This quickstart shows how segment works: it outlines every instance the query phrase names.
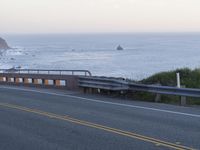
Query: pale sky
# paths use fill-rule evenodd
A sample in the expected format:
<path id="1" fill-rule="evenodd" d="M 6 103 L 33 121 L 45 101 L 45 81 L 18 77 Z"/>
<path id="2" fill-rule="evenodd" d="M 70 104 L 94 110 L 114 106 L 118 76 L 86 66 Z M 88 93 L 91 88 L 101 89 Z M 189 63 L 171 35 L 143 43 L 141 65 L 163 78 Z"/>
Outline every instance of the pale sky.
<path id="1" fill-rule="evenodd" d="M 200 32 L 200 0 L 0 0 L 0 33 L 70 33 L 105 32 Z"/>

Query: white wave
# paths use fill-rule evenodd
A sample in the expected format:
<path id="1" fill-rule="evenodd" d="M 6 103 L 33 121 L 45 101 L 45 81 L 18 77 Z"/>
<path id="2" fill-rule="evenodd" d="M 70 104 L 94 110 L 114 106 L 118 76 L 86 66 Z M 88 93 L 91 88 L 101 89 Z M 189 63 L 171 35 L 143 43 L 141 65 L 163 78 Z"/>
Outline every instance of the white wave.
<path id="1" fill-rule="evenodd" d="M 14 47 L 14 48 L 7 50 L 4 52 L 4 55 L 9 56 L 17 56 L 24 55 L 24 49 L 20 47 Z"/>

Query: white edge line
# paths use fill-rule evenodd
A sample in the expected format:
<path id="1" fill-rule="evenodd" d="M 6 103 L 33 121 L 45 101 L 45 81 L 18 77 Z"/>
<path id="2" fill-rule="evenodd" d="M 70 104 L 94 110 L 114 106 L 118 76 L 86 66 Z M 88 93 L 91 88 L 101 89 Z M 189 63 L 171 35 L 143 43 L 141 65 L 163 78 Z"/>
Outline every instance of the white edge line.
<path id="1" fill-rule="evenodd" d="M 149 110 L 162 112 L 174 114 L 188 116 L 192 117 L 196 117 L 200 118 L 200 115 L 196 114 L 185 113 L 181 112 L 173 111 L 163 109 L 159 109 L 150 107 L 147 107 L 135 105 L 124 104 L 112 102 L 102 101 L 103 100 L 98 100 L 87 98 L 76 96 L 64 94 L 61 94 L 50 92 L 41 91 L 29 89 L 23 89 L 11 87 L 0 87 L 2 89 L 9 89 L 23 91 L 39 93 L 44 94 L 53 95 L 57 96 L 66 97 L 75 98 L 87 101 L 95 102 L 100 103 L 108 104 L 120 106 L 133 108 Z"/>

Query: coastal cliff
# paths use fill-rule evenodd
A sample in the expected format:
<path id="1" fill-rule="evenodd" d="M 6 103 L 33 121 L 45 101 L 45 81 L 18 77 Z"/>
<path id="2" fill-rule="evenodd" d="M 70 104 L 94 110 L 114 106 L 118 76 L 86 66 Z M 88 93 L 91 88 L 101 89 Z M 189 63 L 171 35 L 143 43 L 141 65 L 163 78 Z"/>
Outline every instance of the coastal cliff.
<path id="1" fill-rule="evenodd" d="M 0 37 L 0 50 L 5 50 L 10 49 L 10 48 L 7 43 L 4 39 Z"/>

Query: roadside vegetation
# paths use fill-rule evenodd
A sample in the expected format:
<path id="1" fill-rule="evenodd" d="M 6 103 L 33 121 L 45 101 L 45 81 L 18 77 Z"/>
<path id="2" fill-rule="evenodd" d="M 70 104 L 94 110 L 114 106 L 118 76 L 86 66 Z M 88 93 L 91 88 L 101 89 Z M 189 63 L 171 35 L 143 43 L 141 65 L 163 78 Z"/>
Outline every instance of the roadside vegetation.
<path id="1" fill-rule="evenodd" d="M 196 69 L 192 70 L 188 68 L 181 68 L 183 69 L 172 70 L 174 71 L 162 72 L 158 73 L 140 81 L 138 81 L 139 83 L 146 84 L 156 84 L 164 86 L 176 86 L 177 84 L 176 77 L 176 73 L 179 72 L 180 74 L 181 81 L 181 85 L 187 88 L 200 88 L 200 69 Z M 147 101 L 154 101 L 156 96 L 156 94 L 149 93 L 145 92 L 134 92 L 134 99 L 141 99 Z M 180 103 L 180 97 L 178 96 L 174 96 L 162 95 L 161 98 L 161 102 L 165 103 L 169 103 L 174 104 Z M 187 97 L 187 101 L 189 105 L 200 105 L 200 98 L 193 98 Z"/>

